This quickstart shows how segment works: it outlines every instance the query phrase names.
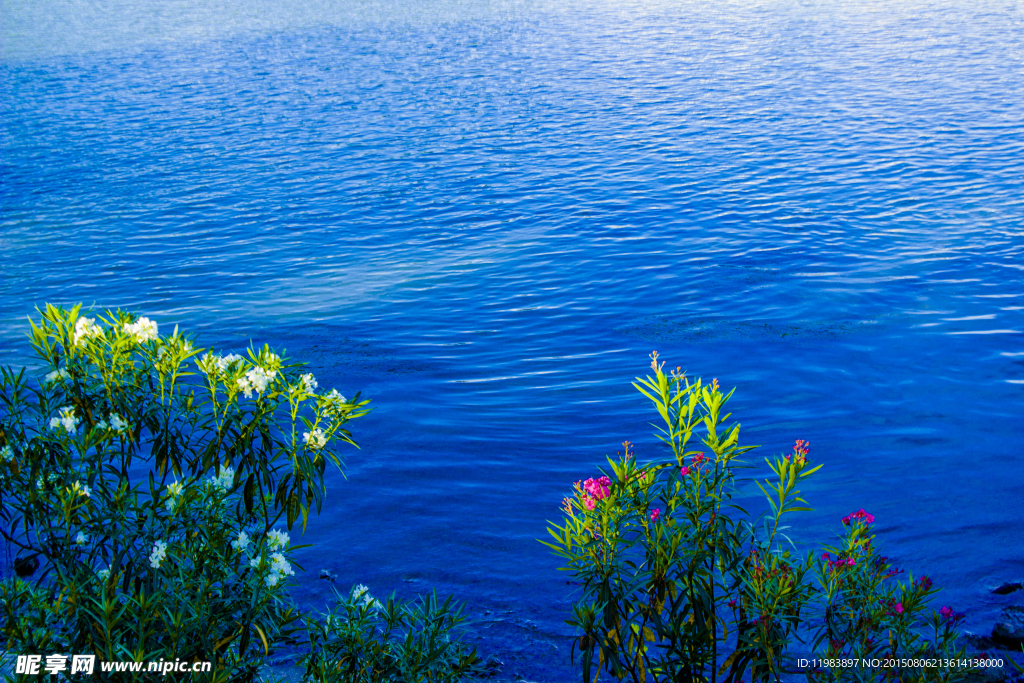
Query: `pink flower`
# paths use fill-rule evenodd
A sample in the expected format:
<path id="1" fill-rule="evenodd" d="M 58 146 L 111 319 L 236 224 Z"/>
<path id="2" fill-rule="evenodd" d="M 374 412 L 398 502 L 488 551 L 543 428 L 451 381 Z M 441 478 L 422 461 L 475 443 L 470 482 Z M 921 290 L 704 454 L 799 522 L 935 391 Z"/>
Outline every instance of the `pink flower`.
<path id="1" fill-rule="evenodd" d="M 589 496 L 585 496 L 583 501 L 585 506 L 588 510 L 593 510 L 595 507 L 595 500 Z"/>
<path id="2" fill-rule="evenodd" d="M 852 519 L 853 520 L 863 519 L 868 524 L 874 523 L 875 517 L 869 513 L 866 513 L 863 508 L 856 512 L 844 517 L 842 521 L 844 525 L 849 525 Z"/>
<path id="3" fill-rule="evenodd" d="M 825 552 L 821 557 L 822 560 L 826 561 L 830 561 L 831 557 L 829 552 Z"/>
<path id="4" fill-rule="evenodd" d="M 904 611 L 904 609 L 901 602 L 896 602 L 894 608 L 896 613 L 901 615 Z"/>
<path id="5" fill-rule="evenodd" d="M 655 508 L 651 513 L 651 520 L 653 521 L 657 521 L 660 519 L 660 515 L 661 513 L 660 508 Z"/>
<path id="6" fill-rule="evenodd" d="M 737 603 L 736 600 L 731 600 L 728 602 L 728 606 L 732 608 L 736 608 L 737 607 Z"/>
<path id="7" fill-rule="evenodd" d="M 681 468 L 680 472 L 682 476 L 686 476 L 689 475 L 691 470 L 688 466 L 685 466 Z"/>
<path id="8" fill-rule="evenodd" d="M 609 496 L 611 483 L 610 479 L 606 475 L 596 479 L 587 479 L 583 485 L 583 489 L 594 498 L 597 500 L 601 500 Z"/>
<path id="9" fill-rule="evenodd" d="M 940 610 L 940 614 L 943 618 L 948 619 L 952 618 L 954 613 L 952 608 L 948 606 L 943 606 Z"/>
<path id="10" fill-rule="evenodd" d="M 856 560 L 852 557 L 848 558 L 847 558 L 846 562 L 847 566 L 852 566 L 856 565 Z"/>

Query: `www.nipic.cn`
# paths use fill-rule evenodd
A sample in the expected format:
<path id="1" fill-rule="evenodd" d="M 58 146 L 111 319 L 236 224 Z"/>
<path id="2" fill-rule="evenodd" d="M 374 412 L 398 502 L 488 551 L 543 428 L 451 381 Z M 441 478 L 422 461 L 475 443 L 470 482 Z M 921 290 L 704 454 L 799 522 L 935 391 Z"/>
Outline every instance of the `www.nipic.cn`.
<path id="1" fill-rule="evenodd" d="M 37 675 L 44 672 L 53 675 L 64 672 L 91 674 L 95 673 L 97 659 L 95 655 L 73 655 L 69 658 L 66 654 L 46 655 L 44 663 L 43 655 L 17 655 L 15 674 Z M 169 673 L 210 672 L 212 667 L 211 662 L 205 661 L 192 662 L 179 660 L 162 660 L 147 662 L 125 661 L 99 661 L 100 672 L 144 672 L 165 675 Z"/>

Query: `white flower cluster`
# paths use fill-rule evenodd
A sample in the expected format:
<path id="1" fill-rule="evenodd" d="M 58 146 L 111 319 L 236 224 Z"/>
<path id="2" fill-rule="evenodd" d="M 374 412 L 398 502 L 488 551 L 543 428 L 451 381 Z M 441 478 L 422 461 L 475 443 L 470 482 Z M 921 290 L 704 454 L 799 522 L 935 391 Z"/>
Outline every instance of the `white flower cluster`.
<path id="1" fill-rule="evenodd" d="M 233 363 L 243 360 L 241 355 L 235 354 L 230 354 L 223 356 L 207 352 L 204 356 L 201 362 L 201 367 L 205 366 L 203 369 L 209 373 L 209 370 L 215 369 L 221 374 L 225 373 Z"/>
<path id="2" fill-rule="evenodd" d="M 52 371 L 45 376 L 45 381 L 49 384 L 54 382 L 59 379 L 67 379 L 69 376 L 68 370 L 62 368 L 57 370 Z"/>
<path id="3" fill-rule="evenodd" d="M 321 407 L 325 408 L 328 413 L 335 416 L 339 416 L 343 412 L 342 410 L 347 402 L 346 397 L 339 393 L 335 388 L 329 392 L 321 396 Z"/>
<path id="4" fill-rule="evenodd" d="M 302 374 L 300 379 L 301 379 L 305 393 L 312 394 L 318 386 L 318 384 L 312 373 Z"/>
<path id="5" fill-rule="evenodd" d="M 166 501 L 166 507 L 169 511 L 173 511 L 176 505 L 178 496 L 180 496 L 183 491 L 183 485 L 179 482 L 176 481 L 167 487 L 168 491 L 168 497 Z"/>
<path id="6" fill-rule="evenodd" d="M 160 568 L 161 563 L 166 557 L 168 544 L 163 541 L 156 541 L 149 557 L 150 564 L 152 568 L 156 569 Z"/>
<path id="7" fill-rule="evenodd" d="M 368 587 L 367 587 L 361 583 L 353 588 L 351 594 L 354 599 L 361 602 L 364 607 L 370 607 L 374 609 L 378 609 L 382 608 L 382 604 L 371 596 L 368 591 Z"/>
<path id="8" fill-rule="evenodd" d="M 235 469 L 226 466 L 221 468 L 220 474 L 211 477 L 211 483 L 216 487 L 224 491 L 229 490 L 233 484 L 234 481 Z"/>
<path id="9" fill-rule="evenodd" d="M 266 585 L 273 588 L 280 581 L 289 575 L 294 575 L 295 573 L 288 561 L 282 553 L 274 553 L 270 556 L 271 562 L 268 574 L 266 578 Z"/>
<path id="10" fill-rule="evenodd" d="M 103 336 L 103 330 L 99 326 L 95 324 L 95 319 L 82 317 L 77 320 L 73 337 L 73 343 L 76 347 L 82 339 L 92 337 Z"/>
<path id="11" fill-rule="evenodd" d="M 100 579 L 105 582 L 110 577 L 110 571 L 109 567 L 104 569 L 100 570 L 96 573 Z"/>
<path id="12" fill-rule="evenodd" d="M 106 420 L 101 420 L 96 423 L 96 428 L 104 431 L 111 429 L 116 432 L 122 432 L 126 430 L 129 424 L 117 414 L 112 412 L 109 416 L 109 422 Z"/>
<path id="13" fill-rule="evenodd" d="M 80 545 L 85 545 L 88 541 L 88 536 L 79 530 L 74 540 L 75 544 Z"/>
<path id="14" fill-rule="evenodd" d="M 51 418 L 49 425 L 51 429 L 55 429 L 61 426 L 69 433 L 75 432 L 80 421 L 75 415 L 74 407 L 65 407 L 60 409 L 60 417 Z"/>
<path id="15" fill-rule="evenodd" d="M 271 550 L 284 549 L 288 547 L 291 538 L 287 532 L 280 531 L 273 529 L 266 534 L 268 546 Z"/>
<path id="16" fill-rule="evenodd" d="M 78 493 L 78 495 L 87 497 L 91 498 L 91 491 L 88 485 L 83 484 L 79 481 L 72 486 L 72 491 Z"/>
<path id="17" fill-rule="evenodd" d="M 277 370 L 269 370 L 257 365 L 248 371 L 245 376 L 238 379 L 237 383 L 239 387 L 243 392 L 246 398 L 251 398 L 253 390 L 258 394 L 262 394 L 270 383 L 276 378 Z"/>
<path id="18" fill-rule="evenodd" d="M 320 429 L 316 429 L 312 432 L 304 432 L 303 435 L 304 442 L 306 445 L 314 450 L 319 450 L 325 447 L 327 443 L 327 439 L 324 433 Z"/>
<path id="19" fill-rule="evenodd" d="M 134 336 L 137 342 L 143 343 L 157 339 L 158 335 L 158 326 L 156 322 L 146 317 L 141 317 L 132 323 L 126 323 L 124 327 L 124 331 Z"/>
<path id="20" fill-rule="evenodd" d="M 244 551 L 248 546 L 250 542 L 249 536 L 245 531 L 241 531 L 237 540 L 233 541 L 231 544 L 232 548 L 240 552 Z"/>

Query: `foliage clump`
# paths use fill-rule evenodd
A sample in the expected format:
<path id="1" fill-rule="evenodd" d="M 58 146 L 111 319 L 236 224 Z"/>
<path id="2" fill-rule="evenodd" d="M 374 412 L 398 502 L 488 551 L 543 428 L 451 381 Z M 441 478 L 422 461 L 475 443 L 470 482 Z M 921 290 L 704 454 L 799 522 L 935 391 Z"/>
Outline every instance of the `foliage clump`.
<path id="1" fill-rule="evenodd" d="M 656 353 L 651 355 L 654 377 L 638 378 L 634 386 L 653 403 L 662 420 L 658 436 L 671 449 L 670 457 L 641 465 L 626 441 L 624 453 L 599 477 L 576 483 L 573 495 L 564 499 L 562 522 L 549 524 L 550 546 L 583 588 L 569 624 L 579 629 L 572 653 L 581 657 L 584 682 L 597 681 L 602 669 L 620 681 L 768 681 L 799 672 L 816 681 L 861 680 L 954 681 L 966 672 L 954 666 L 906 666 L 901 661 L 959 658 L 957 623 L 963 618 L 948 607 L 925 614 L 930 597 L 936 592 L 927 576 L 900 582 L 890 560 L 879 554 L 871 526 L 875 519 L 863 509 L 846 517 L 838 544 L 800 556 L 785 532 L 784 517 L 807 509 L 798 487 L 822 467 L 809 464 L 809 444 L 797 440 L 792 454 L 766 460 L 771 477 L 756 483 L 765 495 L 771 512 L 755 520 L 733 502 L 742 455 L 756 447 L 739 445 L 740 424 L 730 422 L 724 406 L 730 397 L 714 382 L 692 381 L 678 370 L 666 375 Z M 897 665 L 875 668 L 823 666 L 800 670 L 790 656 L 796 645 L 807 660 L 896 660 Z M 689 444 L 694 434 L 701 434 L 702 451 Z"/>
<path id="2" fill-rule="evenodd" d="M 346 424 L 369 413 L 367 400 L 319 390 L 315 377 L 267 346 L 249 348 L 246 355 L 221 355 L 197 347 L 194 339 L 178 332 L 162 337 L 155 322 L 120 310 L 89 318 L 77 306 L 69 310 L 48 305 L 31 327 L 31 344 L 41 369 L 36 379 L 25 370 L 2 368 L 0 375 L 0 534 L 16 553 L 14 564 L 20 576 L 0 583 L 0 622 L 7 651 L 18 654 L 94 654 L 100 662 L 211 661 L 211 674 L 186 674 L 203 681 L 250 681 L 278 643 L 311 642 L 307 680 L 355 681 L 368 679 L 338 674 L 322 653 L 362 663 L 366 658 L 351 639 L 340 641 L 332 634 L 360 631 L 375 608 L 334 613 L 326 626 L 311 620 L 306 638 L 300 636 L 301 616 L 286 593 L 296 574 L 290 533 L 299 520 L 304 530 L 311 509 L 319 512 L 326 495 L 324 476 L 328 464 L 343 467 L 337 446 L 356 445 Z M 439 607 L 434 597 L 417 609 L 390 600 L 382 612 L 388 625 L 412 638 L 404 656 L 387 660 L 472 664 L 476 655 L 453 645 L 454 661 L 438 655 L 437 646 L 460 619 L 448 600 Z M 116 680 L 146 680 L 147 673 L 119 672 Z M 365 631 L 367 643 L 382 635 Z"/>

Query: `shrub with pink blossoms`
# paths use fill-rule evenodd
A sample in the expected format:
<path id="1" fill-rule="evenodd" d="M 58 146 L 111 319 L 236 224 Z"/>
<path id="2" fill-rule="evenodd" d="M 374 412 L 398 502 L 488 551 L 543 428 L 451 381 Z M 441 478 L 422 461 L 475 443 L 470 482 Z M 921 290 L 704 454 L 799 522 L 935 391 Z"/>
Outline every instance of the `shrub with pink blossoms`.
<path id="1" fill-rule="evenodd" d="M 821 467 L 808 464 L 809 443 L 798 439 L 791 454 L 768 460 L 770 477 L 757 481 L 771 510 L 759 519 L 744 518 L 731 503 L 740 456 L 754 447 L 739 444 L 739 424 L 729 424 L 724 406 L 730 397 L 714 382 L 691 381 L 678 371 L 667 374 L 652 353 L 653 377 L 638 378 L 634 386 L 654 403 L 663 421 L 657 437 L 671 449 L 667 456 L 640 464 L 629 443 L 603 476 L 575 483 L 575 495 L 563 500 L 564 522 L 548 526 L 554 542 L 546 544 L 564 559 L 582 591 L 569 622 L 579 630 L 571 655 L 579 658 L 585 683 L 597 681 L 602 668 L 618 680 L 665 682 L 705 681 L 765 683 L 780 680 L 787 651 L 799 640 L 799 652 L 819 657 L 956 657 L 956 617 L 944 613 L 922 616 L 933 589 L 927 577 L 900 585 L 893 577 L 902 572 L 877 553 L 869 531 L 876 518 L 862 509 L 843 518 L 841 543 L 801 558 L 783 533 L 783 518 L 806 509 L 798 487 Z M 897 669 L 885 673 L 893 681 L 955 680 L 963 671 Z M 808 675 L 812 681 L 854 681 L 858 671 L 837 669 Z M 689 441 L 698 433 L 704 450 L 690 450 Z"/>

